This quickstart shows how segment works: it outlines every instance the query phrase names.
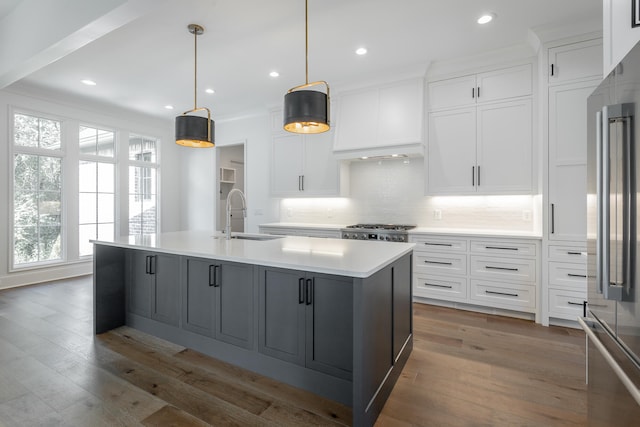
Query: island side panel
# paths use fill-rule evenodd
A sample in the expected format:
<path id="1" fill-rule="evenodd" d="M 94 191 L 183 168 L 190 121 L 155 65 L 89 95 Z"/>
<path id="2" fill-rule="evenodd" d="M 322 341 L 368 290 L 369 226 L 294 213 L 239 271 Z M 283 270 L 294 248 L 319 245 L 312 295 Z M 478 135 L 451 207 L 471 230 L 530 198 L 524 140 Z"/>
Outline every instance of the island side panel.
<path id="1" fill-rule="evenodd" d="M 125 249 L 104 245 L 94 244 L 93 287 L 94 313 L 94 334 L 100 334 L 125 324 L 125 274 L 124 267 Z"/>
<path id="2" fill-rule="evenodd" d="M 370 426 L 374 424 L 401 372 L 412 349 L 411 318 L 411 291 L 406 292 L 406 287 L 411 285 L 411 252 L 366 279 L 354 279 L 354 333 L 353 426 Z M 394 358 L 394 335 L 405 336 L 398 355 Z"/>

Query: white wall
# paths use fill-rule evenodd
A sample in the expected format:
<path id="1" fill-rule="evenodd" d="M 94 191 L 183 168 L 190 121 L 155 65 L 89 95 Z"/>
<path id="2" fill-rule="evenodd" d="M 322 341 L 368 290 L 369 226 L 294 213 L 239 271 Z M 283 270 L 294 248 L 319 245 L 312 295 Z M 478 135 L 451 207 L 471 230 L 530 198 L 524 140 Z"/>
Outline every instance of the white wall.
<path id="1" fill-rule="evenodd" d="M 10 109 L 14 107 L 61 117 L 68 123 L 77 122 L 120 129 L 151 136 L 159 137 L 161 141 L 160 153 L 161 217 L 161 231 L 172 231 L 180 229 L 181 206 L 177 203 L 182 185 L 181 179 L 182 173 L 177 146 L 173 141 L 173 127 L 172 122 L 146 116 L 103 105 L 94 104 L 87 100 L 56 94 L 45 94 L 44 90 L 18 86 L 0 91 L 0 288 L 53 280 L 90 273 L 92 266 L 90 261 L 72 262 L 52 267 L 23 270 L 13 272 L 9 272 L 9 257 L 10 243 L 9 227 L 11 215 L 9 193 L 12 177 L 10 173 L 11 168 L 10 147 L 11 138 L 9 127 Z M 70 231 L 69 241 L 78 237 Z M 70 173 L 64 177 L 71 177 L 77 179 L 77 174 Z M 121 208 L 119 217 L 127 218 L 126 211 L 123 215 Z M 121 142 L 125 145 L 119 147 L 126 149 L 126 141 Z M 120 189 L 127 187 L 126 181 Z"/>

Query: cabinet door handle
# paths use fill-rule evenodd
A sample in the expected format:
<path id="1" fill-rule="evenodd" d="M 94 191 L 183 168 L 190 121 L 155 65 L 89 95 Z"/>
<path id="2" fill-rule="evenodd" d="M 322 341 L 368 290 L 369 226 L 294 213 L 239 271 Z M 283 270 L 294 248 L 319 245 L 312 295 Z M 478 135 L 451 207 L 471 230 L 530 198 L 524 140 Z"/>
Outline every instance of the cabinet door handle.
<path id="1" fill-rule="evenodd" d="M 571 277 L 586 278 L 587 278 L 587 275 L 576 274 L 568 273 L 567 272 L 567 276 Z"/>
<path id="2" fill-rule="evenodd" d="M 447 265 L 453 265 L 453 263 L 451 262 L 445 262 L 435 261 L 425 260 L 424 263 L 430 264 Z"/>
<path id="3" fill-rule="evenodd" d="M 509 250 L 518 251 L 519 249 L 520 248 L 506 247 L 489 246 L 485 246 L 486 249 L 499 250 Z"/>
<path id="4" fill-rule="evenodd" d="M 306 305 L 311 305 L 313 302 L 313 287 L 314 283 L 313 279 L 307 279 L 306 282 Z"/>
<path id="5" fill-rule="evenodd" d="M 505 296 L 518 297 L 519 295 L 514 293 L 510 293 L 493 291 L 485 290 L 485 293 L 490 294 L 501 295 Z"/>
<path id="6" fill-rule="evenodd" d="M 472 186 L 475 186 L 475 166 L 472 166 Z"/>
<path id="7" fill-rule="evenodd" d="M 567 251 L 567 254 L 570 255 L 578 255 L 578 256 L 582 255 L 582 252 Z"/>
<path id="8" fill-rule="evenodd" d="M 481 180 L 481 176 L 480 165 L 478 165 L 477 168 L 477 185 L 479 188 Z"/>
<path id="9" fill-rule="evenodd" d="M 555 72 L 554 68 L 554 64 L 551 64 L 551 76 L 554 76 L 554 72 Z"/>
<path id="10" fill-rule="evenodd" d="M 472 90 L 472 98 L 475 98 L 475 87 L 473 87 Z"/>
<path id="11" fill-rule="evenodd" d="M 567 304 L 570 305 L 583 306 L 583 303 L 578 303 L 570 301 L 567 301 Z"/>
<path id="12" fill-rule="evenodd" d="M 303 278 L 299 278 L 299 284 L 298 282 L 299 292 L 299 304 L 303 304 L 305 301 L 305 286 L 304 288 L 305 279 Z"/>
<path id="13" fill-rule="evenodd" d="M 554 234 L 555 230 L 555 204 L 552 203 L 551 206 L 551 234 Z"/>
<path id="14" fill-rule="evenodd" d="M 147 274 L 151 274 L 152 275 L 156 273 L 155 265 L 156 263 L 154 262 L 156 257 L 157 256 L 153 255 L 151 256 L 147 256 L 147 271 L 146 269 Z"/>
<path id="15" fill-rule="evenodd" d="M 477 98 L 480 98 L 481 94 L 480 96 L 480 87 L 477 87 Z"/>
<path id="16" fill-rule="evenodd" d="M 485 269 L 493 270 L 497 270 L 514 271 L 519 271 L 519 269 L 517 268 L 498 267 L 492 266 L 485 266 Z"/>
<path id="17" fill-rule="evenodd" d="M 453 246 L 453 244 L 447 243 L 437 243 L 425 242 L 424 245 L 436 246 L 451 247 Z"/>
<path id="18" fill-rule="evenodd" d="M 220 283 L 218 281 L 219 265 L 210 265 L 209 268 L 209 286 L 215 287 L 219 287 Z"/>
<path id="19" fill-rule="evenodd" d="M 433 287 L 444 288 L 451 289 L 454 288 L 450 285 L 433 284 L 433 283 L 424 282 L 425 287 L 426 286 Z"/>
<path id="20" fill-rule="evenodd" d="M 145 274 L 151 274 L 150 269 L 151 268 L 150 264 L 151 264 L 150 260 L 151 256 L 146 256 L 145 259 Z"/>
<path id="21" fill-rule="evenodd" d="M 302 190 L 301 183 L 301 175 L 299 175 L 298 178 L 298 190 L 300 191 Z"/>
<path id="22" fill-rule="evenodd" d="M 301 190 L 304 191 L 304 175 L 302 175 L 301 178 L 302 187 Z"/>

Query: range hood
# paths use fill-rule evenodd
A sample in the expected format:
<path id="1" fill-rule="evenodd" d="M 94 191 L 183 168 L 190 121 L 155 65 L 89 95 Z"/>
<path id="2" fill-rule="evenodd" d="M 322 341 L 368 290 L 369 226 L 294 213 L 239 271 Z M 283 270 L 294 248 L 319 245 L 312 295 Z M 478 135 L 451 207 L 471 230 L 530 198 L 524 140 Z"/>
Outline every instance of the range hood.
<path id="1" fill-rule="evenodd" d="M 377 147 L 369 147 L 365 149 L 341 150 L 334 150 L 333 153 L 335 158 L 341 160 L 356 160 L 379 159 L 408 158 L 406 157 L 424 157 L 425 149 L 423 142 L 408 144 Z"/>

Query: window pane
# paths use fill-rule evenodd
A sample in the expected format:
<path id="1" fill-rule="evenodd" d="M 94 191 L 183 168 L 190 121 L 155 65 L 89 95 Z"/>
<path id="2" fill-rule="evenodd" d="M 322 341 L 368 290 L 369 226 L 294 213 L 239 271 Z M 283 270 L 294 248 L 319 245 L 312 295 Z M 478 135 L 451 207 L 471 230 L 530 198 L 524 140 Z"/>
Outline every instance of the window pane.
<path id="1" fill-rule="evenodd" d="M 96 174 L 97 166 L 96 162 L 80 161 L 79 164 L 79 192 L 96 192 Z"/>
<path id="2" fill-rule="evenodd" d="M 32 226 L 38 223 L 38 206 L 37 202 L 38 196 L 38 192 L 28 191 L 23 191 L 17 190 L 14 194 L 14 226 Z"/>
<path id="3" fill-rule="evenodd" d="M 87 225 L 79 225 L 79 255 L 82 256 L 91 255 L 93 252 L 93 244 L 88 241 L 97 239 L 96 224 L 89 224 Z"/>
<path id="4" fill-rule="evenodd" d="M 61 141 L 60 122 L 51 120 L 39 118 L 40 144 L 40 148 L 54 149 L 59 150 L 61 147 Z"/>
<path id="5" fill-rule="evenodd" d="M 98 155 L 103 156 L 114 157 L 115 132 L 97 129 L 97 147 Z"/>
<path id="6" fill-rule="evenodd" d="M 97 191 L 104 193 L 114 193 L 115 187 L 115 165 L 108 163 L 98 163 L 97 167 L 98 169 L 98 176 Z"/>
<path id="7" fill-rule="evenodd" d="M 39 118 L 20 114 L 14 114 L 14 144 L 18 146 L 37 147 L 39 138 L 39 128 L 38 119 Z"/>
<path id="8" fill-rule="evenodd" d="M 107 194 L 99 193 L 98 196 L 97 223 L 105 223 L 114 222 L 115 200 L 115 196 L 112 194 Z"/>
<path id="9" fill-rule="evenodd" d="M 96 194 L 94 193 L 79 193 L 79 224 L 92 224 L 96 222 L 97 217 Z"/>
<path id="10" fill-rule="evenodd" d="M 39 204 L 38 208 L 39 216 L 39 225 L 61 225 L 61 192 L 39 192 Z"/>
<path id="11" fill-rule="evenodd" d="M 61 258 L 61 226 L 47 226 L 45 227 L 40 227 L 40 232 L 39 249 L 40 253 L 39 256 L 40 260 L 55 260 Z"/>
<path id="12" fill-rule="evenodd" d="M 129 139 L 129 159 L 132 160 L 142 161 L 154 163 L 156 162 L 156 150 L 157 140 L 155 139 L 132 134 Z"/>
<path id="13" fill-rule="evenodd" d="M 28 227 L 14 227 L 14 264 L 20 264 L 36 262 L 39 260 L 38 253 L 38 231 L 36 226 L 32 226 Z"/>
<path id="14" fill-rule="evenodd" d="M 35 190 L 38 188 L 38 165 L 39 163 L 38 156 L 21 154 L 15 155 L 14 164 L 14 186 L 16 189 Z"/>
<path id="15" fill-rule="evenodd" d="M 39 184 L 41 190 L 61 190 L 61 175 L 62 159 L 58 158 L 39 156 Z"/>
<path id="16" fill-rule="evenodd" d="M 96 154 L 96 140 L 97 130 L 93 128 L 81 126 L 79 130 L 79 146 L 81 154 Z"/>
<path id="17" fill-rule="evenodd" d="M 103 240 L 108 240 L 106 241 L 112 240 L 115 236 L 115 227 L 113 223 L 108 223 L 104 224 L 98 224 L 98 239 Z"/>

